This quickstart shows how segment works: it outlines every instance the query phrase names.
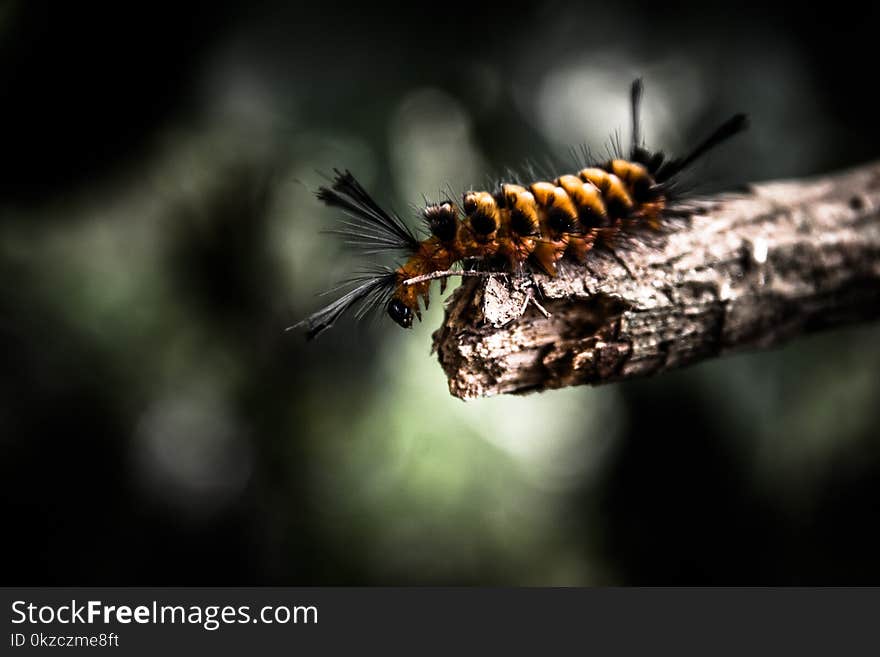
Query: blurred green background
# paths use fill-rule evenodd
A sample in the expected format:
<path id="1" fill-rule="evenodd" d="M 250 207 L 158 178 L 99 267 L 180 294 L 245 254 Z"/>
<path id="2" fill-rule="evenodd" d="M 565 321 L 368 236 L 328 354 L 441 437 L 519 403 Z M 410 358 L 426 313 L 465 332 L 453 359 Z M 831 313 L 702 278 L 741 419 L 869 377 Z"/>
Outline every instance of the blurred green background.
<path id="1" fill-rule="evenodd" d="M 346 320 L 312 344 L 284 329 L 322 304 L 316 295 L 360 265 L 324 230 L 337 218 L 312 195 L 332 167 L 351 168 L 379 201 L 416 220 L 410 206 L 448 186 L 461 191 L 529 158 L 557 155 L 582 142 L 601 148 L 615 129 L 628 135 L 627 85 L 639 74 L 646 82 L 644 129 L 648 144 L 679 153 L 734 111 L 750 112 L 753 129 L 714 154 L 701 171 L 704 192 L 762 179 L 801 176 L 857 164 L 880 155 L 880 129 L 866 95 L 875 84 L 871 31 L 878 17 L 833 11 L 819 22 L 779 7 L 716 9 L 695 1 L 676 8 L 622 2 L 591 5 L 543 1 L 494 7 L 460 3 L 409 5 L 262 2 L 168 9 L 148 2 L 109 7 L 0 1 L 0 336 L 5 347 L 0 385 L 0 436 L 6 584 L 543 584 L 864 583 L 880 581 L 879 328 L 867 325 L 802 338 L 782 349 L 727 358 L 649 380 L 463 403 L 449 395 L 429 337 L 443 317 L 439 302 L 412 332 L 384 320 L 360 325 Z"/>

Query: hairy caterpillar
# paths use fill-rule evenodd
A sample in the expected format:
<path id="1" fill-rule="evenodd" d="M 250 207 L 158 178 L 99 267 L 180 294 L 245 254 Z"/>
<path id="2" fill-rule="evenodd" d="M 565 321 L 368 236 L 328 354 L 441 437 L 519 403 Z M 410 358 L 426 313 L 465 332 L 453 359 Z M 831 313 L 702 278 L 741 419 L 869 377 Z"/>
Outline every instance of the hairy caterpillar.
<path id="1" fill-rule="evenodd" d="M 305 326 L 310 340 L 331 326 L 353 306 L 358 318 L 381 306 L 400 327 L 411 328 L 414 316 L 421 320 L 420 300 L 428 307 L 430 281 L 441 278 L 441 294 L 448 276 L 462 273 L 453 267 L 500 268 L 517 274 L 531 265 L 551 276 L 557 275 L 557 264 L 564 256 L 583 262 L 595 247 L 609 245 L 622 234 L 637 235 L 639 230 L 660 228 L 678 175 L 709 150 L 747 127 L 746 115 L 733 115 L 684 158 L 672 159 L 642 146 L 639 115 L 643 84 L 637 78 L 631 86 L 632 134 L 630 152 L 544 181 L 505 181 L 491 191 L 467 191 L 459 204 L 448 198 L 423 208 L 423 221 L 430 235 L 420 241 L 399 215 L 383 210 L 348 171 L 337 172 L 330 187 L 320 187 L 316 196 L 329 206 L 341 209 L 347 217 L 334 232 L 347 238 L 348 243 L 369 255 L 393 251 L 406 257 L 397 267 L 375 268 L 349 280 L 334 290 L 350 285 L 352 289 L 291 328 Z"/>

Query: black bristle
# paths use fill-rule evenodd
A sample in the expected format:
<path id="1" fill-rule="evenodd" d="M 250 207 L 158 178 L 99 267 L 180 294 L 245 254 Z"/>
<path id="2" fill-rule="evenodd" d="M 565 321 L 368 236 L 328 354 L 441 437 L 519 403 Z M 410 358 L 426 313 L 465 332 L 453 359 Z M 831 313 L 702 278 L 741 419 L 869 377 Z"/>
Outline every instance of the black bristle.
<path id="1" fill-rule="evenodd" d="M 682 171 L 707 152 L 733 136 L 745 130 L 748 126 L 748 116 L 740 113 L 733 116 L 716 129 L 711 135 L 702 142 L 686 157 L 669 161 L 657 171 L 656 178 L 657 182 L 664 182 Z"/>
<path id="2" fill-rule="evenodd" d="M 641 102 L 643 91 L 643 86 L 641 78 L 638 78 L 633 81 L 631 88 L 631 114 L 632 124 L 631 147 L 630 157 L 635 161 L 637 151 L 641 146 L 640 112 Z"/>
<path id="3" fill-rule="evenodd" d="M 370 253 L 389 251 L 416 252 L 419 247 L 419 241 L 400 217 L 395 214 L 386 212 L 373 200 L 347 169 L 344 173 L 335 170 L 336 176 L 330 188 L 321 186 L 316 194 L 318 199 L 330 206 L 342 209 L 353 221 L 342 221 L 340 229 L 327 231 L 349 237 L 349 243 Z"/>
<path id="4" fill-rule="evenodd" d="M 288 329 L 296 329 L 302 327 L 307 328 L 306 339 L 311 340 L 333 326 L 335 322 L 353 306 L 357 305 L 356 318 L 361 319 L 375 309 L 383 307 L 393 293 L 398 278 L 395 270 L 381 269 L 355 277 L 326 292 L 327 294 L 353 284 L 356 286 L 334 301 Z"/>

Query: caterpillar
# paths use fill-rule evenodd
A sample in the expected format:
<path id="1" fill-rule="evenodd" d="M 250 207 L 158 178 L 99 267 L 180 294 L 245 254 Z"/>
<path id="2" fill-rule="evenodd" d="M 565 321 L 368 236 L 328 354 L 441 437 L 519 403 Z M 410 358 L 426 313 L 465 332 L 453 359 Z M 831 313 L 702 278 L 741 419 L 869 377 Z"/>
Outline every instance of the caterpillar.
<path id="1" fill-rule="evenodd" d="M 428 236 L 420 240 L 400 216 L 379 206 L 349 171 L 335 170 L 331 185 L 319 187 L 316 198 L 346 215 L 337 228 L 329 231 L 345 237 L 348 244 L 368 256 L 392 251 L 404 257 L 396 267 L 374 266 L 330 291 L 352 288 L 291 328 L 305 327 L 309 340 L 328 329 L 352 307 L 359 319 L 375 308 L 384 308 L 393 321 L 403 328 L 411 328 L 415 316 L 421 321 L 420 301 L 427 310 L 431 280 L 441 279 L 441 294 L 445 289 L 448 276 L 493 268 L 519 274 L 531 268 L 556 277 L 560 260 L 567 258 L 583 263 L 597 247 L 610 246 L 623 235 L 637 235 L 642 230 L 658 229 L 667 218 L 680 174 L 705 153 L 748 127 L 745 114 L 733 115 L 683 158 L 668 158 L 660 151 L 650 151 L 642 145 L 639 115 L 644 85 L 638 78 L 630 85 L 631 145 L 627 157 L 618 151 L 610 159 L 544 180 L 500 182 L 492 191 L 465 191 L 460 204 L 448 198 L 425 205 L 421 217 Z"/>

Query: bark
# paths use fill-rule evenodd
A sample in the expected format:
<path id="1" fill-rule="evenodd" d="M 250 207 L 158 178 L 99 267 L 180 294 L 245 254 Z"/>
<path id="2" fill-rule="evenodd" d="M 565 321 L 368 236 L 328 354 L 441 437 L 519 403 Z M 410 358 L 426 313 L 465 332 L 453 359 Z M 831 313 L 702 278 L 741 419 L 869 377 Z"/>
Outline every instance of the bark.
<path id="1" fill-rule="evenodd" d="M 879 161 L 843 173 L 809 179 L 749 185 L 746 192 L 693 201 L 682 219 L 676 220 L 661 234 L 636 236 L 608 251 L 594 250 L 585 266 L 567 263 L 559 276 L 469 278 L 448 300 L 444 325 L 434 335 L 434 347 L 449 380 L 450 393 L 464 399 L 507 393 L 518 393 L 583 384 L 600 384 L 654 374 L 746 348 L 766 348 L 807 332 L 876 317 L 880 314 L 880 165 Z M 525 299 L 531 293 L 550 314 L 547 318 L 533 302 L 520 314 Z"/>

